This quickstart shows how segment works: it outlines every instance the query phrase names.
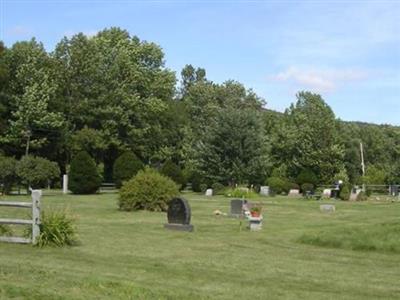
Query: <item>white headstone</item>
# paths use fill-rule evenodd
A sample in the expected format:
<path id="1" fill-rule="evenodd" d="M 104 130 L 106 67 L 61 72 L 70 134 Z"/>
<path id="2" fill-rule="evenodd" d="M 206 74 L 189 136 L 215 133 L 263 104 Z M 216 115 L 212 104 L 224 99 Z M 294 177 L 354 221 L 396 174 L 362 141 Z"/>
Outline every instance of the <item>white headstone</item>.
<path id="1" fill-rule="evenodd" d="M 354 193 L 353 189 L 350 195 L 350 199 L 348 200 L 353 201 L 357 201 L 358 196 L 362 190 L 363 189 L 356 189 Z"/>
<path id="2" fill-rule="evenodd" d="M 331 194 L 331 189 L 324 189 L 323 192 L 323 197 L 327 197 L 330 198 Z"/>
<path id="3" fill-rule="evenodd" d="M 207 189 L 205 195 L 208 196 L 212 196 L 213 194 L 213 190 L 211 189 Z"/>
<path id="4" fill-rule="evenodd" d="M 68 192 L 68 176 L 69 175 L 65 174 L 63 176 L 63 194 L 67 194 Z"/>
<path id="5" fill-rule="evenodd" d="M 325 205 L 320 205 L 320 211 L 323 212 L 335 212 L 335 206 L 331 204 L 323 204 Z"/>
<path id="6" fill-rule="evenodd" d="M 269 196 L 269 190 L 270 192 L 269 186 L 261 186 L 260 189 L 260 195 L 265 196 Z"/>
<path id="7" fill-rule="evenodd" d="M 291 189 L 289 192 L 289 196 L 299 196 L 300 195 L 300 191 L 297 189 Z"/>

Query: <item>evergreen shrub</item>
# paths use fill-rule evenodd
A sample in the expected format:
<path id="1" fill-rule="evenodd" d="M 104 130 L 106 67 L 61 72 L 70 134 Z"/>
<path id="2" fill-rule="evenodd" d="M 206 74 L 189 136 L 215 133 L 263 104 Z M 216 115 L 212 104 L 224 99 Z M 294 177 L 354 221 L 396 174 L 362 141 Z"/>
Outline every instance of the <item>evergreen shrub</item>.
<path id="1" fill-rule="evenodd" d="M 101 177 L 98 173 L 96 165 L 94 160 L 90 156 L 87 152 L 81 151 L 72 159 L 70 167 L 69 178 L 69 189 L 75 194 L 92 194 L 96 192 L 99 188 L 101 184 Z"/>
<path id="2" fill-rule="evenodd" d="M 180 189 L 181 190 L 185 188 L 186 184 L 185 176 L 184 175 L 180 167 L 176 164 L 170 160 L 167 160 L 163 165 L 160 170 L 160 173 L 172 179 L 175 183 L 179 185 Z"/>
<path id="3" fill-rule="evenodd" d="M 114 163 L 113 168 L 113 178 L 117 188 L 121 188 L 123 181 L 129 180 L 137 174 L 139 170 L 143 169 L 144 166 L 140 159 L 131 151 L 127 151 L 122 154 L 118 157 Z"/>

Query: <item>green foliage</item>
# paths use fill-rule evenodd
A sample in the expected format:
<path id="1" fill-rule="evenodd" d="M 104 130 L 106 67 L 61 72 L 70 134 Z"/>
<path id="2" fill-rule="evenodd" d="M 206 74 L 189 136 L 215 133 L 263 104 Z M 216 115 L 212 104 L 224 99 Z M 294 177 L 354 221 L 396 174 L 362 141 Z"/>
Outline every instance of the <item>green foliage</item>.
<path id="1" fill-rule="evenodd" d="M 348 201 L 350 199 L 351 187 L 349 185 L 345 184 L 340 191 L 339 196 L 340 199 L 346 201 Z"/>
<path id="2" fill-rule="evenodd" d="M 400 231 L 400 224 L 397 220 L 396 222 L 391 222 L 376 224 L 372 224 L 360 226 L 355 226 L 337 227 L 332 229 L 328 229 L 314 233 L 306 233 L 301 236 L 298 241 L 302 243 L 307 244 L 324 247 L 349 249 L 359 251 L 375 251 L 400 253 L 400 241 L 398 238 L 398 234 Z"/>
<path id="3" fill-rule="evenodd" d="M 341 142 L 334 113 L 319 95 L 308 92 L 301 92 L 297 94 L 297 102 L 290 107 L 285 113 L 283 120 L 281 121 L 279 133 L 271 136 L 273 145 L 272 153 L 276 155 L 280 163 L 284 163 L 288 168 L 289 177 L 299 174 L 299 170 L 312 170 L 318 177 L 318 182 L 323 182 L 327 183 L 332 182 L 334 175 L 338 173 L 341 168 L 343 168 L 344 148 Z"/>
<path id="4" fill-rule="evenodd" d="M 186 180 L 180 167 L 176 164 L 170 160 L 167 160 L 163 165 L 160 170 L 160 173 L 170 178 L 176 183 L 180 186 L 180 190 L 184 189 L 184 188 L 186 184 Z"/>
<path id="5" fill-rule="evenodd" d="M 0 225 L 0 236 L 11 236 L 13 233 L 11 227 L 7 225 L 1 224 Z"/>
<path id="6" fill-rule="evenodd" d="M 313 171 L 308 169 L 303 169 L 299 174 L 297 177 L 296 181 L 301 187 L 304 183 L 308 183 L 314 185 L 312 186 L 317 186 L 318 182 L 318 178 L 317 177 Z"/>
<path id="7" fill-rule="evenodd" d="M 383 170 L 375 166 L 369 166 L 366 171 L 366 177 L 365 175 L 362 179 L 362 182 L 366 184 L 376 185 L 380 185 L 385 184 L 386 178 L 386 172 Z"/>
<path id="8" fill-rule="evenodd" d="M 22 182 L 24 184 L 33 188 L 42 188 L 47 186 L 51 181 L 60 177 L 60 170 L 57 164 L 48 160 L 44 158 L 28 155 L 22 157 L 20 161 L 18 161 L 16 168 L 16 173 Z"/>
<path id="9" fill-rule="evenodd" d="M 40 233 L 37 243 L 37 247 L 54 246 L 59 247 L 77 245 L 77 232 L 74 219 L 68 215 L 67 211 L 51 211 L 49 212 L 43 212 L 41 216 Z M 26 236 L 32 237 L 32 231 L 30 227 L 26 231 Z"/>
<path id="10" fill-rule="evenodd" d="M 0 154 L 0 184 L 2 184 L 2 193 L 5 194 L 9 193 L 11 191 L 13 184 L 15 184 L 17 180 L 16 169 L 17 162 L 14 157 L 9 157 L 1 156 Z"/>
<path id="11" fill-rule="evenodd" d="M 168 202 L 174 197 L 178 195 L 179 193 L 178 187 L 174 181 L 167 177 L 157 172 L 156 170 L 147 167 L 143 170 L 139 171 L 136 176 L 122 185 L 119 194 L 118 205 L 121 210 L 129 211 L 134 210 L 166 211 Z"/>
<path id="12" fill-rule="evenodd" d="M 268 167 L 268 156 L 262 134 L 261 121 L 257 112 L 253 110 L 244 110 L 227 109 L 219 111 L 214 122 L 209 126 L 204 139 L 201 143 L 198 143 L 196 148 L 197 154 L 196 156 L 198 169 L 207 182 L 220 182 L 224 184 L 245 183 L 251 183 L 255 184 L 264 181 Z"/>
<path id="13" fill-rule="evenodd" d="M 195 171 L 191 171 L 188 176 L 188 182 L 190 182 L 192 187 L 192 191 L 197 192 L 202 192 L 202 190 L 201 186 L 203 183 L 203 179 L 199 173 Z"/>
<path id="14" fill-rule="evenodd" d="M 290 187 L 290 183 L 285 179 L 277 177 L 271 177 L 267 179 L 267 184 L 272 192 L 279 195 L 285 193 L 286 195 L 289 191 Z"/>
<path id="15" fill-rule="evenodd" d="M 208 185 L 203 183 L 199 185 L 200 191 L 200 192 L 204 194 L 208 188 Z"/>
<path id="16" fill-rule="evenodd" d="M 313 192 L 314 190 L 314 185 L 311 183 L 303 183 L 301 186 L 301 191 L 304 193 L 310 191 L 308 192 Z"/>
<path id="17" fill-rule="evenodd" d="M 367 198 L 371 195 L 368 190 L 365 192 L 361 191 L 358 195 L 356 201 L 365 201 L 369 199 Z"/>
<path id="18" fill-rule="evenodd" d="M 225 186 L 220 183 L 217 182 L 213 184 L 212 185 L 211 187 L 213 191 L 213 195 L 224 195 L 225 187 Z"/>
<path id="19" fill-rule="evenodd" d="M 118 157 L 114 164 L 113 168 L 113 172 L 114 182 L 117 188 L 121 188 L 123 181 L 129 180 L 137 174 L 139 170 L 143 169 L 144 165 L 134 153 L 128 150 Z"/>
<path id="20" fill-rule="evenodd" d="M 243 187 L 238 187 L 234 188 L 229 188 L 225 189 L 224 195 L 227 197 L 236 198 L 254 198 L 258 197 L 258 194 L 251 190 L 247 188 Z"/>
<path id="21" fill-rule="evenodd" d="M 101 182 L 101 178 L 98 173 L 96 165 L 94 161 L 87 152 L 81 151 L 74 156 L 71 162 L 69 176 L 69 189 L 75 194 L 91 194 L 96 192 L 100 186 Z"/>

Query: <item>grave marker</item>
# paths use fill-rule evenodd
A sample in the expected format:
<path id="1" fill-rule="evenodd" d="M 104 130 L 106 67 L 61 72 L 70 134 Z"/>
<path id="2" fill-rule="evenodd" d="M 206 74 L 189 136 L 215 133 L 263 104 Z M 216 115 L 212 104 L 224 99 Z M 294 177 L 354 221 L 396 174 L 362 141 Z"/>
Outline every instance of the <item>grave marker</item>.
<path id="1" fill-rule="evenodd" d="M 191 211 L 190 206 L 186 199 L 182 198 L 173 198 L 168 205 L 167 218 L 168 216 L 168 224 L 165 224 L 164 227 L 171 230 L 185 231 L 189 231 L 189 232 L 193 231 L 194 226 L 190 224 L 191 216 Z"/>

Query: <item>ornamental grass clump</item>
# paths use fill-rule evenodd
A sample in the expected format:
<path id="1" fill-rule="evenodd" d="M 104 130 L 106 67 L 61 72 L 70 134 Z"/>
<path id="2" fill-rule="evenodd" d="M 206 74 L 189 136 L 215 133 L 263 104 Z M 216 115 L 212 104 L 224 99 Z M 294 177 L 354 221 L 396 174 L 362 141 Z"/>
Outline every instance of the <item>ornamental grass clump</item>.
<path id="1" fill-rule="evenodd" d="M 76 228 L 74 224 L 75 220 L 71 217 L 64 211 L 52 211 L 43 213 L 41 217 L 40 232 L 36 245 L 40 247 L 50 246 L 54 246 L 59 247 L 77 245 L 77 235 Z M 26 231 L 26 236 L 32 238 L 32 231 L 30 227 Z"/>
<path id="2" fill-rule="evenodd" d="M 120 210 L 130 211 L 135 210 L 166 211 L 168 206 L 168 202 L 175 196 L 179 195 L 179 187 L 173 180 L 159 173 L 155 170 L 147 167 L 143 170 L 139 171 L 135 177 L 128 181 L 123 183 L 119 193 L 118 205 Z"/>

